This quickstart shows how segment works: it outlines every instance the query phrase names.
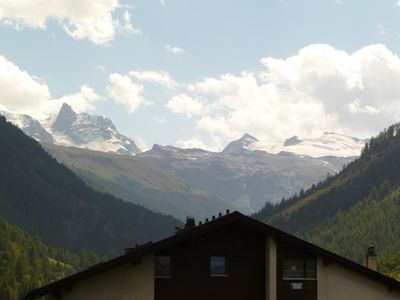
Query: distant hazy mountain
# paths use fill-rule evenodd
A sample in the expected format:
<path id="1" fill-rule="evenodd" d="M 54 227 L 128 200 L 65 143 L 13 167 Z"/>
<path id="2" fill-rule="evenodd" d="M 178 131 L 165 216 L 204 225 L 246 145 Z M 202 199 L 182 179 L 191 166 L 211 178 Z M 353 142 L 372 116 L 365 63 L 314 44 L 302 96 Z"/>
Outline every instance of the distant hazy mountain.
<path id="1" fill-rule="evenodd" d="M 263 151 L 274 154 L 277 154 L 281 152 L 286 152 L 318 158 L 319 157 L 333 156 L 334 157 L 358 157 L 367 140 L 360 139 L 331 132 L 326 132 L 318 137 L 312 138 L 301 138 L 294 136 L 286 140 L 282 143 L 270 143 L 261 141 L 255 138 L 250 135 L 246 134 L 241 138 L 228 144 L 224 151 L 226 153 L 237 152 L 243 150 L 255 151 L 256 150 Z"/>
<path id="2" fill-rule="evenodd" d="M 283 197 L 288 197 L 324 178 L 329 174 L 336 174 L 346 164 L 354 159 L 353 157 L 327 157 L 315 158 L 307 156 L 300 156 L 294 153 L 282 152 L 278 154 L 271 154 L 264 151 L 248 150 L 249 146 L 259 140 L 249 135 L 244 135 L 241 139 L 230 143 L 222 152 L 218 153 L 197 149 L 182 149 L 170 146 L 164 146 L 154 145 L 152 149 L 137 156 L 138 159 L 143 159 L 176 176 L 181 178 L 193 186 L 218 196 L 226 202 L 240 208 L 241 212 L 248 213 L 258 211 L 266 202 L 276 203 Z"/>
<path id="3" fill-rule="evenodd" d="M 234 208 L 246 213 L 257 212 L 266 202 L 275 203 L 284 197 L 289 197 L 324 178 L 329 174 L 336 174 L 345 165 L 359 155 L 366 141 L 334 133 L 325 133 L 316 138 L 301 138 L 294 136 L 281 143 L 269 143 L 246 134 L 241 138 L 228 144 L 223 151 L 218 153 L 197 149 L 182 149 L 170 146 L 154 145 L 152 149 L 144 153 L 140 153 L 133 140 L 119 134 L 111 120 L 100 116 L 74 112 L 69 105 L 64 104 L 58 114 L 52 116 L 42 125 L 30 117 L 14 113 L 6 115 L 11 121 L 22 128 L 24 132 L 45 143 L 62 145 L 120 154 L 137 155 L 138 160 L 127 161 L 126 167 L 124 158 L 113 157 L 105 159 L 97 152 L 79 153 L 75 150 L 69 153 L 66 149 L 53 151 L 54 155 L 76 171 L 88 182 L 89 178 L 99 190 L 109 192 L 128 201 L 134 202 L 156 211 L 166 211 L 180 218 L 187 214 L 203 216 L 224 208 Z M 150 174 L 164 180 L 158 181 L 150 178 L 143 181 L 143 174 Z M 144 161 L 148 164 L 140 165 L 144 173 L 137 173 L 139 160 Z M 149 162 L 154 166 L 152 171 L 147 167 Z M 113 162 L 111 167 L 105 162 L 109 160 Z M 174 182 L 168 187 L 165 182 Z M 145 197 L 134 197 L 131 193 Z M 155 175 L 155 168 L 160 171 Z"/>

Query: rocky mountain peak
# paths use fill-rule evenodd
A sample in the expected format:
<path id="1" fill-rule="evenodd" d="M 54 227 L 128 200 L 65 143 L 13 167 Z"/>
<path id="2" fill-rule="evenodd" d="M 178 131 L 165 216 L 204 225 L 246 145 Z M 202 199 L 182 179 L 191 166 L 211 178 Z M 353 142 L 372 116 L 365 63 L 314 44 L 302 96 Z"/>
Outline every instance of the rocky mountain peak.
<path id="1" fill-rule="evenodd" d="M 63 104 L 59 112 L 52 125 L 52 130 L 62 132 L 66 130 L 76 119 L 77 115 L 73 110 L 69 104 L 63 103 Z"/>
<path id="2" fill-rule="evenodd" d="M 226 153 L 241 152 L 239 151 L 247 150 L 247 147 L 252 144 L 259 141 L 258 140 L 258 139 L 246 133 L 239 139 L 231 142 L 224 148 L 223 152 Z"/>
<path id="3" fill-rule="evenodd" d="M 295 136 L 293 136 L 289 138 L 284 141 L 284 147 L 288 146 L 292 146 L 300 143 L 302 142 L 301 138 L 300 140 L 296 134 Z"/>

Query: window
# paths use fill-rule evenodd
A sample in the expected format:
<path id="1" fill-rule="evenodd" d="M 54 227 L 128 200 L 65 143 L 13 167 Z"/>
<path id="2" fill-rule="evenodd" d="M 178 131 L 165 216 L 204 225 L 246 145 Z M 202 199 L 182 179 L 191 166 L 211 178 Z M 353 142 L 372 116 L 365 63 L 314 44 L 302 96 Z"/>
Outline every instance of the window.
<path id="1" fill-rule="evenodd" d="M 210 275 L 213 276 L 226 276 L 227 274 L 227 259 L 225 255 L 216 255 L 210 257 Z"/>
<path id="2" fill-rule="evenodd" d="M 295 259 L 291 260 L 284 260 L 283 263 L 283 279 L 297 279 L 301 278 L 314 279 L 316 278 L 316 263 L 314 259 L 303 260 L 301 259 Z"/>
<path id="3" fill-rule="evenodd" d="M 171 276 L 171 260 L 170 256 L 156 256 L 155 259 L 155 277 L 160 278 L 172 277 Z"/>

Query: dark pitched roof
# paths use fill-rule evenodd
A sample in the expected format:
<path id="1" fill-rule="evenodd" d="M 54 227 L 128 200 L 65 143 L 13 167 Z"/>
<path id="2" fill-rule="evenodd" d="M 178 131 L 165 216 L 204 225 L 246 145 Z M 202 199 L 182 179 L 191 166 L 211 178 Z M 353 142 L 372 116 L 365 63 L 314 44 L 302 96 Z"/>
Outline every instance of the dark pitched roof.
<path id="1" fill-rule="evenodd" d="M 74 283 L 106 271 L 127 262 L 135 261 L 145 254 L 155 252 L 180 243 L 184 241 L 204 234 L 226 225 L 233 223 L 238 223 L 265 234 L 273 236 L 278 240 L 285 242 L 291 245 L 305 250 L 315 255 L 320 256 L 327 262 L 334 262 L 379 281 L 388 286 L 389 289 L 393 289 L 400 290 L 400 282 L 333 253 L 305 241 L 296 237 L 237 212 L 233 212 L 209 222 L 203 224 L 191 229 L 181 231 L 172 236 L 154 243 L 149 243 L 132 249 L 123 255 L 102 263 L 93 266 L 85 270 L 37 289 L 30 291 L 25 297 L 25 299 L 34 299 L 64 289 L 70 288 Z"/>

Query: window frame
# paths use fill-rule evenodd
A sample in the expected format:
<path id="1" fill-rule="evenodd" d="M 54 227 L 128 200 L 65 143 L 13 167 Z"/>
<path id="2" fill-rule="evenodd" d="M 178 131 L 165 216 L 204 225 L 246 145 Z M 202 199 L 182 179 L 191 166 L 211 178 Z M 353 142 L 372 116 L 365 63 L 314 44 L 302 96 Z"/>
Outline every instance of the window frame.
<path id="1" fill-rule="evenodd" d="M 154 277 L 157 278 L 172 278 L 172 257 L 168 255 L 158 255 L 154 257 Z M 169 274 L 167 275 L 161 275 L 157 274 L 157 259 L 159 259 L 160 258 L 168 258 L 169 260 Z"/>
<path id="2" fill-rule="evenodd" d="M 228 265 L 229 267 L 228 260 L 228 256 L 224 254 L 212 254 L 214 255 L 210 255 L 209 262 L 209 273 L 210 277 L 228 277 L 229 275 L 229 270 Z M 223 273 L 213 273 L 212 270 L 212 258 L 215 257 L 223 257 L 224 259 L 224 266 L 225 272 Z"/>
<path id="3" fill-rule="evenodd" d="M 312 281 L 313 280 L 317 280 L 317 260 L 314 258 L 292 258 L 290 259 L 283 259 L 282 262 L 281 266 L 282 270 L 282 280 L 292 280 L 292 281 L 296 280 L 300 280 L 304 281 L 308 280 Z M 285 277 L 285 272 L 284 267 L 285 261 L 302 261 L 303 271 L 302 277 Z M 313 273 L 314 277 L 308 276 L 307 277 L 307 272 L 308 274 L 310 270 L 308 270 L 307 266 L 309 261 L 313 261 L 314 263 Z"/>

